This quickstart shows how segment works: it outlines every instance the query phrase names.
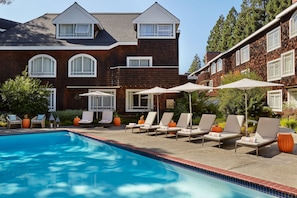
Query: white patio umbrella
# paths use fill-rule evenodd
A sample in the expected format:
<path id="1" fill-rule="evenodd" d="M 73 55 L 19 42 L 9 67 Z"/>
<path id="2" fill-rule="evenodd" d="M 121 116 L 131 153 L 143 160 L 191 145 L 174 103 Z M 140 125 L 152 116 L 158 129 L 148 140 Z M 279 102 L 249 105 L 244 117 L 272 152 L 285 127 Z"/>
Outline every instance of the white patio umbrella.
<path id="1" fill-rule="evenodd" d="M 243 78 L 243 79 L 230 83 L 216 87 L 214 88 L 218 89 L 231 88 L 235 88 L 240 89 L 245 91 L 245 135 L 247 136 L 248 113 L 247 112 L 247 90 L 258 87 L 264 87 L 281 86 L 285 86 L 282 84 L 274 83 L 262 81 L 254 80 L 246 78 Z"/>
<path id="2" fill-rule="evenodd" d="M 111 94 L 106 93 L 99 91 L 92 91 L 90 92 L 79 94 L 79 96 L 96 96 L 94 97 L 98 96 L 96 97 L 103 96 L 114 96 Z M 98 120 L 98 112 L 97 110 L 96 117 Z"/>
<path id="3" fill-rule="evenodd" d="M 157 96 L 157 121 L 159 124 L 160 119 L 159 110 L 159 95 L 166 93 L 175 93 L 178 91 L 169 91 L 168 89 L 164 88 L 163 88 L 156 86 L 156 87 L 149 89 L 145 90 L 135 93 L 136 94 L 140 94 L 138 95 L 145 94 L 152 94 Z"/>
<path id="4" fill-rule="evenodd" d="M 192 106 L 191 97 L 191 93 L 195 91 L 204 91 L 213 89 L 213 87 L 206 86 L 202 85 L 200 85 L 193 83 L 189 82 L 187 83 L 186 83 L 182 85 L 170 88 L 170 89 L 167 90 L 170 91 L 179 91 L 179 92 L 181 91 L 188 92 L 189 96 L 189 110 L 192 115 Z M 191 117 L 190 126 L 191 128 L 192 126 L 192 119 Z"/>

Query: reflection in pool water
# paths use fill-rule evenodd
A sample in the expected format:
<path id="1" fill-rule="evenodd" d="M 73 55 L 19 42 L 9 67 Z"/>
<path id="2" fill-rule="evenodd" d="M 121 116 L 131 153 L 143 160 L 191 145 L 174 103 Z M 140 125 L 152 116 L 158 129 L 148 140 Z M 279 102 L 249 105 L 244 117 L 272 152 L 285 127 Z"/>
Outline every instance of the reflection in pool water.
<path id="1" fill-rule="evenodd" d="M 0 137 L 0 197 L 36 197 L 40 198 L 53 197 L 57 198 L 80 197 L 136 198 L 169 197 L 185 198 L 190 197 L 194 198 L 201 197 L 215 198 L 240 197 L 272 197 L 266 194 L 239 186 L 213 178 L 203 174 L 130 152 L 107 144 L 65 131 L 50 133 L 18 135 Z"/>

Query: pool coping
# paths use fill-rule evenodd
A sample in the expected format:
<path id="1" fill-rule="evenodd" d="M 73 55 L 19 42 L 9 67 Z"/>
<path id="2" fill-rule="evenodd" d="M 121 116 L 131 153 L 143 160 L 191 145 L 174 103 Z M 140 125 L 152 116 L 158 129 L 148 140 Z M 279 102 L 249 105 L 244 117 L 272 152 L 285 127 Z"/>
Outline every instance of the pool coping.
<path id="1" fill-rule="evenodd" d="M 77 134 L 104 142 L 136 153 L 150 157 L 179 165 L 190 168 L 197 169 L 203 173 L 217 177 L 224 180 L 256 190 L 272 195 L 279 197 L 297 197 L 297 188 L 295 188 L 276 183 L 254 177 L 218 168 L 200 163 L 187 160 L 177 157 L 171 156 L 173 155 L 162 154 L 152 151 L 145 149 L 122 143 L 118 141 L 103 138 L 93 134 L 85 132 L 80 132 L 73 130 L 69 130 L 69 131 Z"/>

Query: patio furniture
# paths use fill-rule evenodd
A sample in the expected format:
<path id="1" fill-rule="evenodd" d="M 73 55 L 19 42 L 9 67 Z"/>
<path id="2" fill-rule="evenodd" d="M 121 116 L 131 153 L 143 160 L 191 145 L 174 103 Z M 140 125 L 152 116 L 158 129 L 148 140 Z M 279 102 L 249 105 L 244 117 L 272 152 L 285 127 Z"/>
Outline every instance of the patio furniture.
<path id="1" fill-rule="evenodd" d="M 9 129 L 12 127 L 10 126 L 17 125 L 15 126 L 19 125 L 22 127 L 20 128 L 24 128 L 22 126 L 22 119 L 19 117 L 15 115 L 9 115 L 6 117 L 7 123 L 7 128 Z"/>
<path id="2" fill-rule="evenodd" d="M 92 111 L 83 111 L 82 116 L 82 117 L 78 123 L 81 124 L 91 124 L 93 122 L 93 118 L 94 114 Z"/>
<path id="3" fill-rule="evenodd" d="M 158 125 L 145 125 L 141 127 L 140 126 L 140 130 L 145 130 L 149 135 L 149 132 L 153 130 L 154 131 L 159 128 L 161 127 L 165 127 L 168 126 L 169 122 L 171 121 L 173 116 L 173 112 L 164 112 L 160 121 Z"/>
<path id="4" fill-rule="evenodd" d="M 40 125 L 41 128 L 45 128 L 45 122 L 46 118 L 45 114 L 38 114 L 38 115 L 32 118 L 31 121 L 31 128 L 35 125 Z"/>
<path id="5" fill-rule="evenodd" d="M 291 153 L 294 149 L 294 142 L 293 137 L 291 133 L 278 133 L 277 138 L 278 147 L 281 152 Z"/>
<path id="6" fill-rule="evenodd" d="M 100 121 L 97 123 L 102 124 L 111 124 L 113 121 L 113 111 L 108 110 L 104 110 L 103 112 L 102 110 L 102 117 Z"/>
<path id="7" fill-rule="evenodd" d="M 149 112 L 145 120 L 144 124 L 128 123 L 130 124 L 126 125 L 125 130 L 126 133 L 127 129 L 131 129 L 133 134 L 133 129 L 137 129 L 136 128 L 140 129 L 140 127 L 147 126 L 151 126 L 153 123 L 155 119 L 157 112 L 153 111 Z M 140 130 L 139 131 L 140 133 Z"/>

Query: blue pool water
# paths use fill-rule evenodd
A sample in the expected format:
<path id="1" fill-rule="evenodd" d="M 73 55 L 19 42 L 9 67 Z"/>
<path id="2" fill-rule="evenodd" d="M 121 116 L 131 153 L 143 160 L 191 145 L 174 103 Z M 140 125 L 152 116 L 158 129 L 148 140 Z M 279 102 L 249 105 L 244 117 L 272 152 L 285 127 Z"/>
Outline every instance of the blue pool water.
<path id="1" fill-rule="evenodd" d="M 197 198 L 201 197 L 216 198 L 220 198 L 259 197 L 263 198 L 272 196 L 224 181 L 210 177 L 200 173 L 134 153 L 88 138 L 65 131 L 49 133 L 3 136 L 0 137 L 0 197 L 11 198 L 11 197 L 64 198 L 72 197 L 83 198 L 103 197 L 110 198 L 164 198 L 168 197 L 181 198 Z"/>

